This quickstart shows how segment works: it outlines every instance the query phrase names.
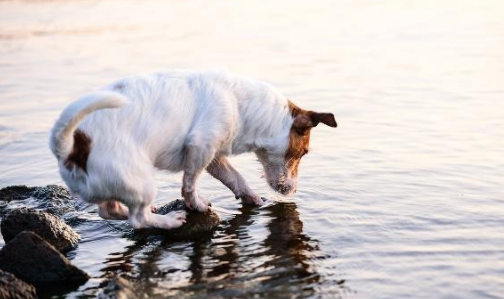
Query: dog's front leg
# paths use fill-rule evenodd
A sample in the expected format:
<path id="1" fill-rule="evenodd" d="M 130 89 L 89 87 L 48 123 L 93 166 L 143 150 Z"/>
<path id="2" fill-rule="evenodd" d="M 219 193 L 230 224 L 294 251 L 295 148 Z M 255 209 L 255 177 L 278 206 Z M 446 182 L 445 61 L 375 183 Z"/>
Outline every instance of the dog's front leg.
<path id="1" fill-rule="evenodd" d="M 263 205 L 264 203 L 260 196 L 256 195 L 250 188 L 243 177 L 239 174 L 237 170 L 233 168 L 229 162 L 226 157 L 222 156 L 214 159 L 206 168 L 209 173 L 214 177 L 219 180 L 232 191 L 237 199 L 240 198 L 244 204 L 255 205 Z"/>
<path id="2" fill-rule="evenodd" d="M 186 206 L 190 209 L 197 210 L 201 212 L 207 212 L 211 203 L 208 200 L 198 195 L 196 186 L 196 182 L 198 177 L 213 158 L 215 150 L 210 146 L 187 145 L 185 153 L 183 182 L 182 191 L 182 195 L 185 201 Z"/>

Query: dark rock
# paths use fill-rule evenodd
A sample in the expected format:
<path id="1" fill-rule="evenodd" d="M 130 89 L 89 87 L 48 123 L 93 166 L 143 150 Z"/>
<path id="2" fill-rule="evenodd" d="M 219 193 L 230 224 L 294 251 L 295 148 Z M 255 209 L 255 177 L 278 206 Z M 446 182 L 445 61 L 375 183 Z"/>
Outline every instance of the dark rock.
<path id="1" fill-rule="evenodd" d="M 26 199 L 30 197 L 35 188 L 31 187 L 23 186 L 10 186 L 0 189 L 0 201 L 5 201 L 22 200 Z"/>
<path id="2" fill-rule="evenodd" d="M 0 298 L 5 299 L 33 299 L 37 298 L 36 292 L 35 288 L 31 285 L 24 282 L 20 280 L 13 275 L 7 272 L 0 270 Z"/>
<path id="3" fill-rule="evenodd" d="M 27 200 L 29 201 L 25 205 L 44 210 L 51 213 L 61 216 L 70 212 L 75 212 L 75 199 L 72 197 L 67 189 L 63 187 L 54 185 L 49 185 L 45 187 L 10 186 L 0 189 L 0 215 L 6 206 L 6 202 Z M 27 199 L 32 199 L 31 202 Z"/>
<path id="4" fill-rule="evenodd" d="M 78 245 L 79 236 L 74 230 L 63 221 L 56 216 L 48 213 L 28 208 L 21 208 L 8 212 L 3 218 L 0 225 L 2 234 L 6 242 L 8 242 L 15 238 L 21 231 L 31 231 L 40 236 L 60 251 L 65 252 L 74 248 Z"/>
<path id="5" fill-rule="evenodd" d="M 161 207 L 156 210 L 157 214 L 165 215 L 172 211 L 185 210 L 187 213 L 186 223 L 180 227 L 172 230 L 163 230 L 163 233 L 174 239 L 192 239 L 197 238 L 214 231 L 221 221 L 217 213 L 210 209 L 208 212 L 203 213 L 187 209 L 184 200 L 178 199 L 171 202 L 166 205 Z M 156 233 L 161 230 L 155 229 Z"/>
<path id="6" fill-rule="evenodd" d="M 107 282 L 108 283 L 98 295 L 98 299 L 135 299 L 139 297 L 136 296 L 131 283 L 126 279 L 121 277 L 117 277 Z"/>
<path id="7" fill-rule="evenodd" d="M 68 189 L 60 186 L 54 185 L 49 185 L 45 187 L 35 187 L 32 193 L 32 197 L 37 200 L 40 204 L 36 208 L 43 209 L 48 212 L 61 216 L 66 213 L 75 211 L 75 199 L 71 195 Z"/>
<path id="8" fill-rule="evenodd" d="M 84 272 L 74 266 L 59 252 L 55 248 L 33 232 L 22 232 L 16 237 L 4 246 L 0 251 L 0 269 L 12 273 L 17 277 L 25 281 L 32 283 L 42 283 L 59 282 L 82 283 L 88 280 L 89 276 Z"/>
<path id="9" fill-rule="evenodd" d="M 142 239 L 154 235 L 165 236 L 173 240 L 193 240 L 208 236 L 215 230 L 220 223 L 220 219 L 217 213 L 211 210 L 205 213 L 194 211 L 187 209 L 183 200 L 182 199 L 178 199 L 156 209 L 155 213 L 158 214 L 165 215 L 172 211 L 183 210 L 187 211 L 186 223 L 180 227 L 175 229 L 167 230 L 155 228 L 147 228 L 134 230 L 128 225 L 124 225 L 127 221 L 113 221 L 108 224 L 112 226 L 117 230 L 125 232 L 125 237 L 132 238 L 138 238 Z"/>

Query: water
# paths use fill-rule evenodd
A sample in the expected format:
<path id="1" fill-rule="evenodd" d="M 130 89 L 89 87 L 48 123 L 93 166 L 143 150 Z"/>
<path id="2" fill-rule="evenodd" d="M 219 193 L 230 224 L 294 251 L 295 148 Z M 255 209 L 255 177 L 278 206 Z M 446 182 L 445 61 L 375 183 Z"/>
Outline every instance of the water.
<path id="1" fill-rule="evenodd" d="M 47 148 L 48 131 L 65 105 L 83 93 L 130 74 L 181 69 L 222 69 L 271 82 L 302 107 L 335 114 L 339 128 L 317 127 L 312 134 L 312 152 L 301 161 L 299 192 L 286 199 L 272 193 L 260 177 L 260 166 L 250 154 L 231 160 L 258 193 L 275 200 L 262 209 L 244 209 L 221 184 L 207 175 L 201 179 L 202 192 L 211 198 L 214 205 L 242 213 L 238 215 L 220 214 L 225 221 L 211 239 L 194 242 L 175 242 L 157 237 L 139 240 L 125 238 L 110 224 L 103 224 L 90 210 L 89 221 L 76 227 L 84 241 L 69 255 L 74 263 L 94 276 L 87 284 L 62 296 L 70 298 L 93 296 L 106 278 L 122 273 L 138 280 L 142 293 L 153 297 L 278 298 L 504 298 L 504 156 L 504 4 L 500 1 L 439 0 L 435 1 L 311 1 L 302 4 L 291 1 L 80 1 L 0 1 L 0 187 L 17 184 L 38 185 L 61 184 L 55 160 Z M 157 206 L 179 197 L 181 174 L 159 173 Z"/>

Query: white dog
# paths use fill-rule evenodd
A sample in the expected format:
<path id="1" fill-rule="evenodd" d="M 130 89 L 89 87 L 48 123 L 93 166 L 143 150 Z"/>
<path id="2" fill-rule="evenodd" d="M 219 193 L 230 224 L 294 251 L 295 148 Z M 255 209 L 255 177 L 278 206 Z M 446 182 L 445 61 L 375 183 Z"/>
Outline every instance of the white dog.
<path id="1" fill-rule="evenodd" d="M 226 156 L 254 151 L 264 167 L 266 179 L 271 187 L 282 194 L 289 194 L 296 191 L 298 167 L 301 157 L 308 152 L 310 129 L 321 122 L 332 127 L 337 127 L 333 114 L 307 111 L 296 106 L 270 85 L 260 81 L 236 77 L 223 73 L 204 73 L 175 72 L 169 73 L 130 77 L 117 82 L 74 102 L 64 110 L 54 126 L 50 140 L 51 150 L 58 159 L 61 176 L 72 192 L 88 202 L 98 204 L 100 216 L 107 219 L 128 219 L 134 228 L 154 227 L 168 229 L 179 227 L 185 222 L 185 212 L 173 212 L 166 215 L 158 215 L 152 212 L 150 204 L 157 197 L 154 176 L 157 168 L 174 172 L 183 171 L 182 195 L 188 208 L 204 212 L 208 210 L 210 202 L 199 194 L 196 187 L 197 178 L 205 169 L 225 185 L 246 204 L 260 205 L 264 202 L 247 184 L 242 176 L 231 166 Z"/>

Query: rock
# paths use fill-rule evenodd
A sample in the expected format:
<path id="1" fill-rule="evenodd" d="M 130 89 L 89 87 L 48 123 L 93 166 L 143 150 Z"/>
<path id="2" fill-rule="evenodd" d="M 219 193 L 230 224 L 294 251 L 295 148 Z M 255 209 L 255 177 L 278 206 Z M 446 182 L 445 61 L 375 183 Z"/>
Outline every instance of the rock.
<path id="1" fill-rule="evenodd" d="M 49 185 L 45 187 L 10 186 L 0 189 L 0 213 L 1 215 L 6 205 L 4 204 L 13 201 L 18 201 L 30 199 L 34 199 L 30 202 L 24 204 L 38 209 L 42 209 L 53 214 L 60 216 L 64 215 L 70 212 L 75 212 L 75 200 L 67 189 L 63 187 L 54 185 Z"/>
<path id="2" fill-rule="evenodd" d="M 60 186 L 54 185 L 49 185 L 45 187 L 35 187 L 32 193 L 32 197 L 37 200 L 40 204 L 36 208 L 43 209 L 48 212 L 61 216 L 66 213 L 75 211 L 75 199 L 71 195 L 68 189 Z"/>
<path id="3" fill-rule="evenodd" d="M 162 235 L 174 240 L 191 240 L 198 239 L 213 232 L 220 223 L 220 219 L 217 213 L 211 210 L 205 213 L 194 211 L 187 209 L 183 200 L 182 199 L 178 199 L 156 209 L 155 213 L 158 214 L 165 215 L 172 211 L 180 210 L 184 210 L 187 212 L 186 223 L 180 227 L 175 229 L 169 230 L 154 228 L 149 228 L 133 230 L 129 225 L 124 226 L 123 223 L 128 223 L 125 221 L 114 221 L 110 223 L 115 229 L 123 231 L 128 238 L 138 238 L 142 239 L 154 235 Z"/>
<path id="4" fill-rule="evenodd" d="M 82 283 L 88 280 L 89 276 L 84 272 L 70 263 L 67 258 L 60 253 L 51 245 L 45 241 L 35 233 L 26 231 L 21 233 L 3 247 L 0 251 L 0 269 L 12 273 L 17 277 L 25 281 L 32 283 L 66 282 L 71 283 Z"/>
<path id="5" fill-rule="evenodd" d="M 37 298 L 36 292 L 35 288 L 31 285 L 24 282 L 20 280 L 10 273 L 0 270 L 0 298 L 5 299 L 33 299 Z"/>
<path id="6" fill-rule="evenodd" d="M 31 188 L 26 186 L 10 186 L 0 189 L 0 201 L 7 201 L 9 202 L 15 200 L 22 200 L 26 199 L 30 197 L 35 188 Z"/>
<path id="7" fill-rule="evenodd" d="M 97 298 L 100 299 L 134 299 L 139 298 L 135 294 L 132 286 L 130 282 L 124 278 L 120 277 L 116 277 L 108 282 L 108 283 L 98 295 Z"/>
<path id="8" fill-rule="evenodd" d="M 74 230 L 63 221 L 56 216 L 48 213 L 28 208 L 21 208 L 8 212 L 3 218 L 0 225 L 2 234 L 5 242 L 8 242 L 15 238 L 21 231 L 32 231 L 43 238 L 61 252 L 66 252 L 76 247 L 80 237 Z"/>
<path id="9" fill-rule="evenodd" d="M 214 229 L 220 224 L 220 217 L 211 209 L 207 212 L 203 213 L 187 209 L 183 200 L 178 199 L 171 202 L 166 205 L 161 207 L 156 210 L 157 214 L 165 215 L 172 211 L 181 210 L 185 210 L 187 213 L 186 223 L 179 228 L 171 230 L 163 230 L 162 232 L 166 234 L 171 238 L 176 239 L 192 239 L 197 238 L 214 231 Z M 161 231 L 157 229 L 154 231 Z"/>

